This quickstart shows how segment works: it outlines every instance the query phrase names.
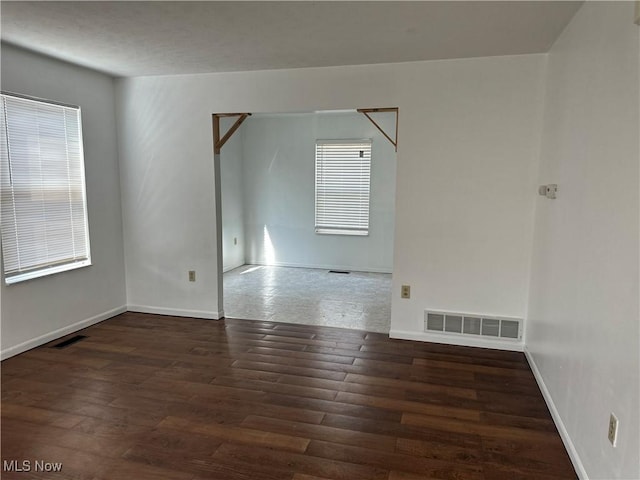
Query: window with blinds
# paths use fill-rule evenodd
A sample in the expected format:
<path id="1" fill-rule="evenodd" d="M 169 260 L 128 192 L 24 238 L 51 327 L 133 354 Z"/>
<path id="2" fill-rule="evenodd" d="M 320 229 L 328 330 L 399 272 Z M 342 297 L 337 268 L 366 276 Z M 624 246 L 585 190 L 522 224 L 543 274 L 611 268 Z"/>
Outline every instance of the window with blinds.
<path id="1" fill-rule="evenodd" d="M 368 235 L 369 223 L 370 183 L 371 161 L 371 140 L 317 140 L 316 145 L 315 198 L 315 232 L 321 234 L 364 235 Z"/>
<path id="2" fill-rule="evenodd" d="M 31 98 L 2 93 L 0 121 L 0 194 L 2 248 L 5 282 L 9 284 L 90 265 L 90 253 L 86 201 L 80 107 L 63 105 Z"/>

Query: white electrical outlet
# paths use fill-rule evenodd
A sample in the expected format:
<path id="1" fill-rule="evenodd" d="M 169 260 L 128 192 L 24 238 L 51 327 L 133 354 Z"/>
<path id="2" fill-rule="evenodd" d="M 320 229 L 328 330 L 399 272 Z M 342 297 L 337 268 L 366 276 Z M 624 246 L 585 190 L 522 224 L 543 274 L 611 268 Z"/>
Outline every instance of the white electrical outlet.
<path id="1" fill-rule="evenodd" d="M 613 447 L 616 447 L 617 441 L 618 424 L 618 420 L 616 416 L 611 412 L 610 416 L 608 432 L 608 438 Z"/>

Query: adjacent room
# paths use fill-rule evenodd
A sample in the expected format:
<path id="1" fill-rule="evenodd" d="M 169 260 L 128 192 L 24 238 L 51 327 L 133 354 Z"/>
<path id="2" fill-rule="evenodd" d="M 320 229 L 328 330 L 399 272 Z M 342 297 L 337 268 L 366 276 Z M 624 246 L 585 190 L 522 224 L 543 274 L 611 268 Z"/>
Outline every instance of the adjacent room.
<path id="1" fill-rule="evenodd" d="M 3 1 L 1 18 L 0 169 L 1 242 L 0 321 L 2 478 L 226 480 L 640 479 L 640 1 L 233 2 L 59 2 Z"/>
<path id="2" fill-rule="evenodd" d="M 396 158 L 395 147 L 397 111 L 362 113 L 342 110 L 300 113 L 254 114 L 247 118 L 223 146 L 220 156 L 222 204 L 223 302 L 225 317 L 333 326 L 388 333 L 390 326 Z M 229 131 L 237 117 L 224 117 L 220 132 Z"/>

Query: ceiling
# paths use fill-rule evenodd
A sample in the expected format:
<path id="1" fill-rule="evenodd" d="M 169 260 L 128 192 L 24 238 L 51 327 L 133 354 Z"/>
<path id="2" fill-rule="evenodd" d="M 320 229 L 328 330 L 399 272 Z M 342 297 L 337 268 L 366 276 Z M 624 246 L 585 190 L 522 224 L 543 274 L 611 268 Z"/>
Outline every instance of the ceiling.
<path id="1" fill-rule="evenodd" d="M 581 5 L 582 1 L 474 1 L 424 2 L 420 1 L 292 2 L 191 2 L 173 1 L 151 2 L 54 2 L 2 1 L 1 36 L 3 41 L 117 76 L 200 73 L 367 64 L 546 52 Z"/>

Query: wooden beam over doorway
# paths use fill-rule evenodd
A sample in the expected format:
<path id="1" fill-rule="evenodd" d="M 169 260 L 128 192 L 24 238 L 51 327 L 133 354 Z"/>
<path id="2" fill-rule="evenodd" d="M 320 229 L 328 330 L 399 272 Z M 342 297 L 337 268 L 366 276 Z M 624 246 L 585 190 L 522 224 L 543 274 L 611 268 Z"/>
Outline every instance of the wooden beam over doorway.
<path id="1" fill-rule="evenodd" d="M 230 138 L 251 113 L 217 113 L 212 115 L 213 123 L 214 150 L 214 154 L 219 154 L 222 147 Z M 222 137 L 220 135 L 220 118 L 224 117 L 238 117 L 234 123 Z"/>
<path id="2" fill-rule="evenodd" d="M 357 111 L 364 114 L 384 136 L 392 143 L 397 153 L 398 139 L 398 119 L 399 107 L 389 107 L 387 108 L 369 108 L 357 109 Z M 391 112 L 395 113 L 395 135 L 393 140 L 369 114 L 374 113 L 383 113 L 386 112 Z"/>

